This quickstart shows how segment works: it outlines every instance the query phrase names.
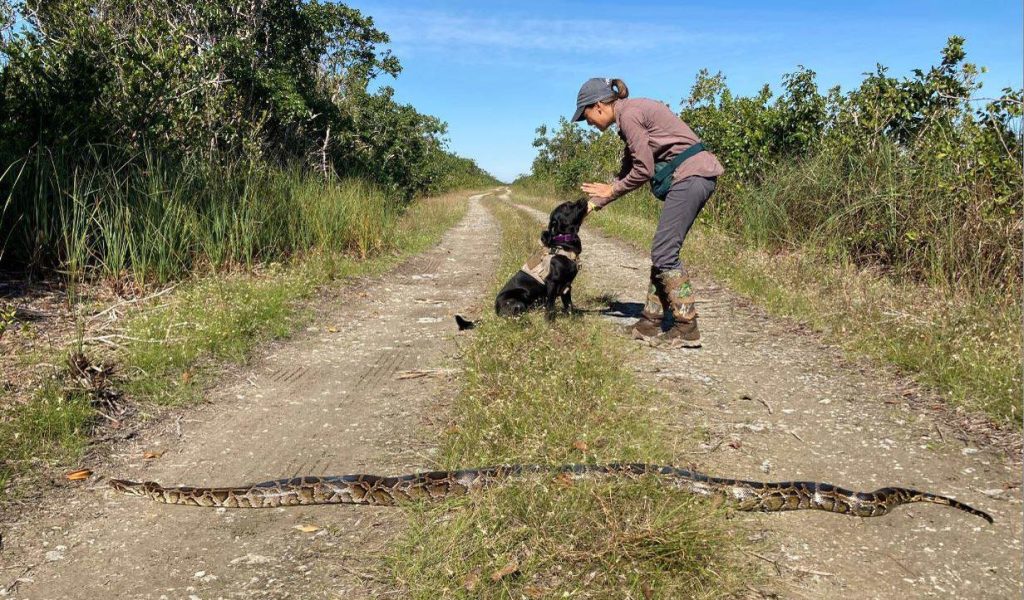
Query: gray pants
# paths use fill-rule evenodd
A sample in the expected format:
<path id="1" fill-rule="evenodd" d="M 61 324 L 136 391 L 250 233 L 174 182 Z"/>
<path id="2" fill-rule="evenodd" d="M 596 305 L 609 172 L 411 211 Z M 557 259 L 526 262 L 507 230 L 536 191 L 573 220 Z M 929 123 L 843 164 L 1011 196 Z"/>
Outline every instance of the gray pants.
<path id="1" fill-rule="evenodd" d="M 701 210 L 716 188 L 716 179 L 697 176 L 690 176 L 674 185 L 667 194 L 652 244 L 651 258 L 653 266 L 662 271 L 676 269 L 682 270 L 683 266 L 679 256 L 682 245 L 691 227 Z"/>

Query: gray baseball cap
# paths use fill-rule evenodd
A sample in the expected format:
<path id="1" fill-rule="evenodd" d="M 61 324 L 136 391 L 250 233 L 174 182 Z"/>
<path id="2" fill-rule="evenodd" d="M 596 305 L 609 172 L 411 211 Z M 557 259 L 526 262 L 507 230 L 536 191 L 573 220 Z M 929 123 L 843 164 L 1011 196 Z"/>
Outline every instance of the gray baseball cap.
<path id="1" fill-rule="evenodd" d="M 615 95 L 611 86 L 611 80 L 607 78 L 591 78 L 582 85 L 577 96 L 577 107 L 571 122 L 577 122 L 583 120 L 583 112 L 585 108 Z"/>

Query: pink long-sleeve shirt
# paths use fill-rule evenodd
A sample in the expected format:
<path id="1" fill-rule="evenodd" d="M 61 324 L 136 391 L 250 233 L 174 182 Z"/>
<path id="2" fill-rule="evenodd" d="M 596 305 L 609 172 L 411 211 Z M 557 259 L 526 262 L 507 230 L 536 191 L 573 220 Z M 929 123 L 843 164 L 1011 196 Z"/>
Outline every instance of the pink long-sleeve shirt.
<path id="1" fill-rule="evenodd" d="M 654 172 L 654 163 L 668 160 L 701 141 L 694 131 L 664 104 L 654 100 L 642 98 L 630 99 L 615 100 L 613 106 L 620 137 L 627 143 L 620 171 L 613 182 L 613 194 L 609 202 L 648 183 Z M 717 157 L 707 150 L 693 156 L 677 167 L 673 175 L 673 184 L 693 175 L 705 177 L 717 177 L 723 173 L 724 169 Z"/>

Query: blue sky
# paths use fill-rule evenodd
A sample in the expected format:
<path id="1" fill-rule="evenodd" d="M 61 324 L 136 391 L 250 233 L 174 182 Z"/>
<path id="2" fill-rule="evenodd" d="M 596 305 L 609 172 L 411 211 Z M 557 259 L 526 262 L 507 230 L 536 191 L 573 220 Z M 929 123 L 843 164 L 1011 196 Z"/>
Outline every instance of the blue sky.
<path id="1" fill-rule="evenodd" d="M 1022 87 L 1022 28 L 1024 24 L 1021 0 L 842 2 L 689 2 L 521 1 L 509 2 L 351 0 L 347 4 L 374 18 L 376 26 L 391 35 L 390 49 L 404 65 L 397 79 L 385 78 L 379 82 L 395 87 L 397 99 L 448 122 L 450 147 L 506 182 L 528 171 L 536 152 L 532 145 L 537 125 L 557 123 L 559 116 L 571 116 L 580 83 L 592 76 L 623 78 L 634 96 L 660 99 L 677 109 L 701 68 L 723 72 L 733 93 L 753 94 L 766 82 L 776 89 L 783 75 L 801 65 L 816 71 L 821 89 L 838 84 L 848 91 L 880 62 L 899 78 L 939 62 L 939 53 L 950 35 L 965 36 L 968 61 L 988 68 L 980 97 L 998 95 L 1003 86 Z"/>

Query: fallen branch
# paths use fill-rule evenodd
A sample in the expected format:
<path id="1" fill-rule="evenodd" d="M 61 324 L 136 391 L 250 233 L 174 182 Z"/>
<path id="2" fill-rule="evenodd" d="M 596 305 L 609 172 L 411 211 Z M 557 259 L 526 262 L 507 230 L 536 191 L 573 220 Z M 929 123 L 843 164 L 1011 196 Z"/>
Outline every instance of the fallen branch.
<path id="1" fill-rule="evenodd" d="M 442 368 L 436 368 L 432 369 L 415 369 L 398 372 L 396 375 L 396 379 L 402 380 L 420 378 L 429 376 L 446 375 L 455 371 L 454 369 Z"/>
<path id="2" fill-rule="evenodd" d="M 121 301 L 94 315 L 89 318 L 90 322 L 99 318 L 107 313 L 120 307 L 136 303 L 144 302 L 151 299 L 161 296 L 171 291 L 176 288 L 178 284 L 174 284 L 160 291 L 145 297 L 126 300 Z"/>

